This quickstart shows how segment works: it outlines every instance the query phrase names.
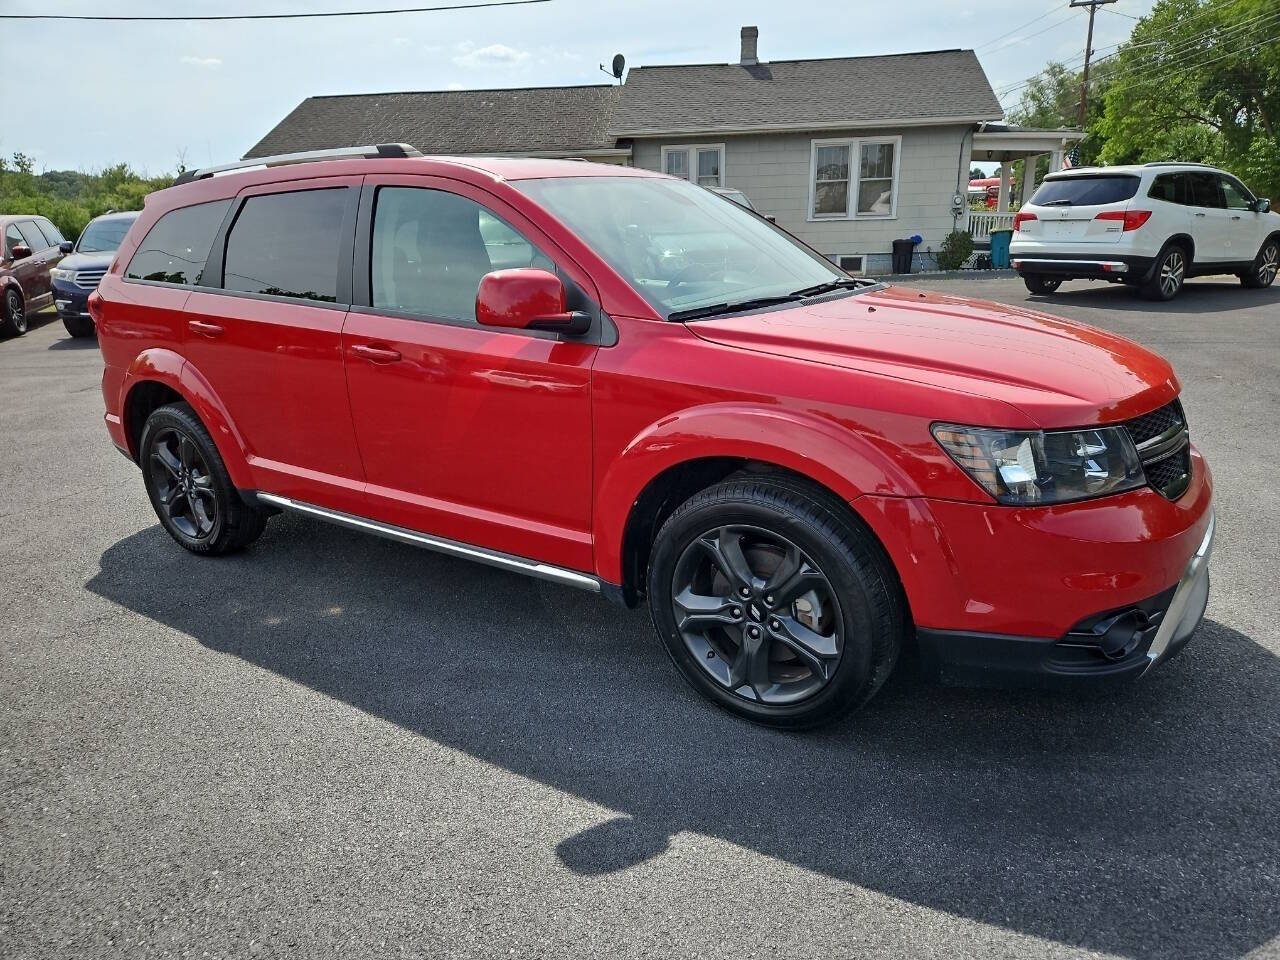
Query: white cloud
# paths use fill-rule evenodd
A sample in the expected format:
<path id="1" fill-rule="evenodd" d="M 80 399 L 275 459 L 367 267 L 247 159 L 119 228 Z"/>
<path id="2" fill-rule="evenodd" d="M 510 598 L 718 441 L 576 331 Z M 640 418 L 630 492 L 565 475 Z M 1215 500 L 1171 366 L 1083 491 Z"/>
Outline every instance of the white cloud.
<path id="1" fill-rule="evenodd" d="M 196 66 L 209 68 L 221 66 L 223 61 L 219 58 L 211 57 L 184 56 L 180 58 L 182 63 Z"/>
<path id="2" fill-rule="evenodd" d="M 457 45 L 459 52 L 453 59 L 454 64 L 469 68 L 494 67 L 512 67 L 520 64 L 529 59 L 529 52 L 513 48 L 499 43 L 477 48 L 469 42 L 464 42 Z"/>

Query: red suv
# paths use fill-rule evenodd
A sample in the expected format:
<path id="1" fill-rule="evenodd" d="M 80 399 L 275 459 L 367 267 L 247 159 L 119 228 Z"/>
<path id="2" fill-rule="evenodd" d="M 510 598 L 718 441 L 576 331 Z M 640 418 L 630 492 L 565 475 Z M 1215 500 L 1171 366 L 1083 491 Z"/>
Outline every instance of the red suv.
<path id="1" fill-rule="evenodd" d="M 1184 645 L 1205 612 L 1213 521 L 1210 470 L 1189 440 L 1176 378 L 1165 360 L 1112 334 L 1022 309 L 853 279 L 758 215 L 687 182 L 629 168 L 557 160 L 424 158 L 398 145 L 321 156 L 297 155 L 186 175 L 187 181 L 151 196 L 91 303 L 106 364 L 102 385 L 111 440 L 138 465 L 161 523 L 183 548 L 208 555 L 239 549 L 259 537 L 270 515 L 283 509 L 650 607 L 656 630 L 683 676 L 712 701 L 756 721 L 795 727 L 826 721 L 868 700 L 889 675 L 904 644 L 918 642 L 923 662 L 947 682 L 1090 684 L 1139 676 Z"/>

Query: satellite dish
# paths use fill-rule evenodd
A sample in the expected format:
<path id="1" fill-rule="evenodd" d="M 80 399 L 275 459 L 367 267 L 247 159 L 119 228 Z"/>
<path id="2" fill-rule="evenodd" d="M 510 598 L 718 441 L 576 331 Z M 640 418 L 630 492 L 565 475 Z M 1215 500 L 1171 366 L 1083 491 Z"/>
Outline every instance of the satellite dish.
<path id="1" fill-rule="evenodd" d="M 615 78 L 621 81 L 625 67 L 625 59 L 623 55 L 619 53 L 614 56 L 612 60 L 612 73 Z"/>

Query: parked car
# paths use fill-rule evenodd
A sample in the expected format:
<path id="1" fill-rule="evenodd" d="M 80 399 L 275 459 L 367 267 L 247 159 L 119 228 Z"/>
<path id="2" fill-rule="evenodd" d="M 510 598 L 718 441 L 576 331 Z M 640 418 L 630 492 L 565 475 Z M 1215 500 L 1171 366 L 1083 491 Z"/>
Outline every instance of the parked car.
<path id="1" fill-rule="evenodd" d="M 1224 171 L 1197 164 L 1153 163 L 1137 166 L 1081 168 L 1050 174 L 1027 205 L 1015 215 L 1011 251 L 1012 263 L 1032 293 L 1053 293 L 1065 279 L 1101 279 L 1133 286 L 1149 299 L 1168 300 L 1176 296 L 1189 276 L 1235 273 L 1247 288 L 1266 288 L 1274 281 L 1280 261 L 1280 215 L 1271 210 L 1270 200 L 1256 197 L 1239 179 Z"/>
<path id="2" fill-rule="evenodd" d="M 254 542 L 281 509 L 649 607 L 659 637 L 684 678 L 715 703 L 758 722 L 795 727 L 825 722 L 867 701 L 887 678 L 905 644 L 918 641 L 926 665 L 947 681 L 1088 685 L 1139 677 L 1185 644 L 1204 616 L 1213 525 L 1211 471 L 1189 440 L 1178 382 L 1167 361 L 1120 337 L 1034 312 L 852 278 L 770 223 L 687 182 L 633 168 L 539 159 L 422 158 L 405 146 L 386 145 L 308 161 L 304 155 L 196 172 L 150 198 L 90 303 L 103 355 L 107 432 L 138 465 L 159 521 L 179 545 L 197 554 L 224 554 Z M 722 261 L 666 279 L 652 275 L 651 236 L 717 237 Z M 494 270 L 487 219 L 524 240 L 523 264 Z M 475 617 L 500 617 L 475 586 Z M 502 241 L 502 261 L 511 265 L 516 245 Z"/>
<path id="3" fill-rule="evenodd" d="M 87 300 L 104 275 L 128 229 L 138 216 L 138 212 L 113 212 L 95 218 L 87 224 L 76 242 L 64 241 L 61 245 L 61 251 L 68 256 L 50 272 L 55 305 L 67 331 L 73 337 L 91 337 L 94 333 L 94 324 L 87 308 Z"/>
<path id="4" fill-rule="evenodd" d="M 0 215 L 0 317 L 0 331 L 16 337 L 28 330 L 28 318 L 48 306 L 53 299 L 50 272 L 64 257 L 60 247 L 65 238 L 47 218 L 28 215 Z"/>

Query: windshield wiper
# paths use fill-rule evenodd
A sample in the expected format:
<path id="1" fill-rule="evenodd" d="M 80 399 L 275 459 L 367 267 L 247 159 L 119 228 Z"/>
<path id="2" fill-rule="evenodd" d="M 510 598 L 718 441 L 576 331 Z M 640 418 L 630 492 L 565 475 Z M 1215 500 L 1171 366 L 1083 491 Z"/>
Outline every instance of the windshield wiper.
<path id="1" fill-rule="evenodd" d="M 821 283 L 792 292 L 793 297 L 805 298 L 847 287 L 854 288 L 864 286 L 866 282 L 852 278 L 839 278 L 834 280 Z"/>
<path id="2" fill-rule="evenodd" d="M 1040 206 L 1050 206 L 1073 205 L 1073 202 L 1069 199 L 1061 199 L 1053 200 L 1038 204 Z"/>
<path id="3" fill-rule="evenodd" d="M 756 298 L 740 301 L 719 303 L 676 311 L 668 315 L 668 320 L 679 322 L 744 311 L 796 301 L 803 298 L 795 294 Z"/>

